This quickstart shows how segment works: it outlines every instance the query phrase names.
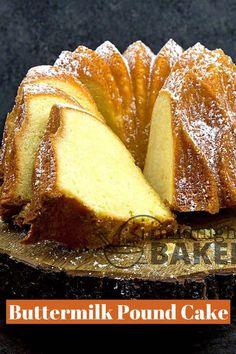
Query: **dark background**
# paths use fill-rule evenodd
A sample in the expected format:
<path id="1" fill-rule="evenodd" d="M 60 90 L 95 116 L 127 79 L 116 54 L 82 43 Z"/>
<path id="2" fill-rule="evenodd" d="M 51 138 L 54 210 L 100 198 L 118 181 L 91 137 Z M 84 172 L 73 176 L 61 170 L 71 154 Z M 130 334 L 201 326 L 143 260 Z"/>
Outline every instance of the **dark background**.
<path id="1" fill-rule="evenodd" d="M 12 107 L 17 87 L 29 68 L 36 65 L 53 63 L 62 50 L 73 50 L 81 43 L 94 49 L 105 40 L 110 40 L 122 51 L 135 40 L 140 39 L 156 53 L 162 47 L 169 38 L 173 38 L 181 45 L 186 48 L 199 41 L 211 49 L 219 47 L 236 60 L 236 1 L 232 0 L 136 0 L 55 0 L 49 1 L 41 0 L 0 0 L 0 133 L 6 114 Z"/>
<path id="2" fill-rule="evenodd" d="M 113 0 L 57 0 L 48 1 L 10 0 L 0 0 L 0 131 L 1 133 L 6 114 L 12 107 L 18 85 L 29 68 L 36 65 L 53 63 L 62 50 L 72 50 L 81 43 L 94 49 L 105 40 L 110 40 L 122 51 L 135 40 L 140 39 L 156 53 L 170 37 L 174 39 L 185 48 L 194 44 L 199 41 L 210 49 L 220 47 L 236 61 L 236 1 L 232 0 L 135 0 L 125 0 L 121 1 Z M 104 351 L 108 349 L 112 351 L 112 345 L 106 343 L 106 337 L 114 336 L 114 345 L 122 352 L 128 350 L 127 339 L 134 352 L 138 347 L 146 346 L 145 351 L 156 351 L 160 353 L 167 353 L 174 352 L 227 354 L 236 352 L 236 327 L 233 323 L 231 326 L 158 326 L 136 326 L 132 334 L 129 326 L 97 327 L 93 326 L 87 327 L 76 326 L 64 327 L 9 327 L 2 325 L 0 331 L 0 353 L 60 353 L 63 345 L 67 346 L 65 353 L 80 352 L 82 345 L 87 347 L 89 352 L 95 350 Z"/>

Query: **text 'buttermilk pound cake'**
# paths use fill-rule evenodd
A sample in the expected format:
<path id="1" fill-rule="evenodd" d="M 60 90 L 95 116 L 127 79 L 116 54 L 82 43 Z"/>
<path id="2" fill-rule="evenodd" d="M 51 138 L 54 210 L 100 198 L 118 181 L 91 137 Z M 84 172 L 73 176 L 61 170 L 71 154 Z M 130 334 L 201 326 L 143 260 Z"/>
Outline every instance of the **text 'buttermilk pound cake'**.
<path id="1" fill-rule="evenodd" d="M 160 227 L 166 230 L 173 228 L 173 216 L 154 191 L 146 181 L 140 170 L 134 163 L 132 157 L 120 140 L 106 125 L 84 110 L 59 105 L 52 108 L 47 128 L 39 148 L 35 162 L 33 184 L 33 194 L 32 201 L 25 215 L 25 221 L 31 225 L 30 232 L 27 241 L 36 241 L 44 239 L 48 239 L 66 243 L 69 247 L 98 247 L 119 242 L 117 229 L 134 215 L 148 215 L 154 217 L 146 220 L 147 228 Z M 137 235 L 138 227 L 144 226 L 141 218 L 137 218 L 133 227 Z M 153 219 L 157 220 L 153 226 Z"/>
<path id="2" fill-rule="evenodd" d="M 147 179 L 163 199 L 167 200 L 173 210 L 184 211 L 207 211 L 215 214 L 220 208 L 236 206 L 236 68 L 231 59 L 224 54 L 222 50 L 208 50 L 198 43 L 195 46 L 187 50 L 178 60 L 164 86 L 161 90 L 155 104 L 152 119 L 148 150 L 144 172 Z"/>

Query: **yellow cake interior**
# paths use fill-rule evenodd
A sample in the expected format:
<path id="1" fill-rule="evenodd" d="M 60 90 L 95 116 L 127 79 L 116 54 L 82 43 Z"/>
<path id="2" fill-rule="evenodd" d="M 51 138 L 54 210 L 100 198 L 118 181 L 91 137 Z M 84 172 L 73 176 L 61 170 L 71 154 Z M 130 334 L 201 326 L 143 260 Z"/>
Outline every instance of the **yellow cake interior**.
<path id="1" fill-rule="evenodd" d="M 150 184 L 159 194 L 162 200 L 166 200 L 170 205 L 172 202 L 174 184 L 174 146 L 172 124 L 171 102 L 168 93 L 162 91 L 159 95 L 154 106 L 152 117 L 149 140 L 148 149 L 145 163 L 144 174 Z"/>
<path id="2" fill-rule="evenodd" d="M 87 113 L 80 110 L 67 109 L 63 109 L 61 120 L 62 123 L 52 140 L 56 156 L 57 174 L 57 185 L 58 189 L 68 196 L 78 199 L 101 216 L 109 215 L 111 217 L 126 219 L 134 215 L 146 214 L 158 217 L 160 219 L 172 216 L 170 211 L 164 206 L 159 197 L 149 185 L 145 179 L 139 168 L 135 166 L 132 156 L 121 142 L 108 127 Z"/>

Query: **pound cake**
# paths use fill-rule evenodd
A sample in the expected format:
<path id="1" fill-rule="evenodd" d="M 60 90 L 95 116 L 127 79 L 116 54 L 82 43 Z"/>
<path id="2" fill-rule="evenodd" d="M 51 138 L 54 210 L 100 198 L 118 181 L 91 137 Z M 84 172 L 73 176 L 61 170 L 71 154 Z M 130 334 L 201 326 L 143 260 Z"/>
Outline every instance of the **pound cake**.
<path id="1" fill-rule="evenodd" d="M 25 216 L 25 222 L 31 225 L 29 234 L 25 242 L 31 242 L 46 239 L 65 243 L 68 247 L 94 248 L 110 244 L 115 244 L 121 241 L 117 232 L 118 228 L 134 215 L 150 215 L 144 220 L 137 218 L 130 237 L 138 234 L 138 228 L 164 229 L 166 233 L 174 229 L 174 217 L 158 196 L 146 181 L 139 168 L 135 166 L 132 156 L 119 139 L 106 125 L 84 110 L 62 105 L 55 105 L 52 109 L 47 128 L 39 148 L 35 162 L 33 182 L 33 198 Z M 153 227 L 153 219 L 157 220 Z"/>
<path id="2" fill-rule="evenodd" d="M 153 112 L 148 150 L 145 166 L 144 173 L 150 183 L 160 195 L 162 199 L 167 201 L 175 211 L 207 211 L 211 213 L 217 213 L 221 207 L 236 207 L 236 136 L 235 132 L 236 102 L 235 98 L 236 88 L 236 68 L 231 59 L 220 50 L 208 50 L 200 44 L 196 44 L 182 55 L 169 76 L 156 101 Z"/>
<path id="3" fill-rule="evenodd" d="M 30 201 L 32 193 L 32 178 L 34 158 L 39 144 L 44 132 L 49 116 L 51 108 L 54 104 L 59 103 L 71 104 L 76 106 L 80 106 L 78 102 L 61 90 L 44 85 L 23 85 L 21 88 L 21 100 L 18 107 L 17 112 L 14 118 L 14 130 L 8 136 L 7 147 L 4 162 L 4 180 L 1 188 L 0 209 L 2 218 L 7 218 L 18 213 L 25 204 Z"/>
<path id="4" fill-rule="evenodd" d="M 2 183 L 0 194 L 0 214 L 3 219 L 12 218 L 14 222 L 28 223 L 32 226 L 26 242 L 32 242 L 41 239 L 53 239 L 64 243 L 71 247 L 98 247 L 108 243 L 117 243 L 117 229 L 131 217 L 142 214 L 151 216 L 143 220 L 137 218 L 132 227 L 147 231 L 160 230 L 164 233 L 172 232 L 175 228 L 174 217 L 170 211 L 187 212 L 203 211 L 217 214 L 221 208 L 231 208 L 236 206 L 236 129 L 235 125 L 236 109 L 236 70 L 232 60 L 219 49 L 210 51 L 199 43 L 185 51 L 171 39 L 156 55 L 141 41 L 133 42 L 122 55 L 111 42 L 106 41 L 95 50 L 80 46 L 73 52 L 63 51 L 53 66 L 41 66 L 30 69 L 19 87 L 13 110 L 7 115 L 0 158 L 0 179 Z M 154 225 L 151 221 L 152 217 L 157 221 Z"/>

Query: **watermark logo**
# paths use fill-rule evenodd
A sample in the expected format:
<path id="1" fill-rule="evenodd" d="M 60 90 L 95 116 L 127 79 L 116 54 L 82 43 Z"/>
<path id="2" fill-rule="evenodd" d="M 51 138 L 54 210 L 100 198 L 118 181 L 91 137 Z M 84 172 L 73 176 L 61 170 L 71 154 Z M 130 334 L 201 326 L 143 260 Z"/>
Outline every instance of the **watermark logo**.
<path id="1" fill-rule="evenodd" d="M 147 215 L 139 215 L 137 216 L 133 216 L 120 226 L 118 230 L 114 236 L 117 246 L 109 246 L 108 242 L 107 245 L 104 249 L 104 254 L 107 261 L 114 267 L 124 269 L 133 267 L 141 262 L 144 255 L 144 245 L 146 236 L 146 229 L 143 225 L 150 225 L 150 230 L 158 229 L 160 222 L 157 218 Z"/>
<path id="2" fill-rule="evenodd" d="M 114 267 L 120 269 L 129 269 L 141 264 L 162 265 L 176 265 L 181 262 L 186 265 L 191 265 L 193 266 L 201 264 L 210 265 L 214 264 L 219 265 L 236 264 L 236 228 L 226 224 L 213 228 L 195 228 L 188 226 L 180 226 L 177 232 L 171 236 L 171 239 L 167 238 L 163 238 L 163 231 L 159 229 L 160 220 L 148 215 L 139 215 L 132 217 L 119 227 L 114 237 L 116 245 L 110 247 L 108 239 L 103 236 L 103 240 L 106 246 L 104 248 L 104 255 L 107 262 Z"/>

